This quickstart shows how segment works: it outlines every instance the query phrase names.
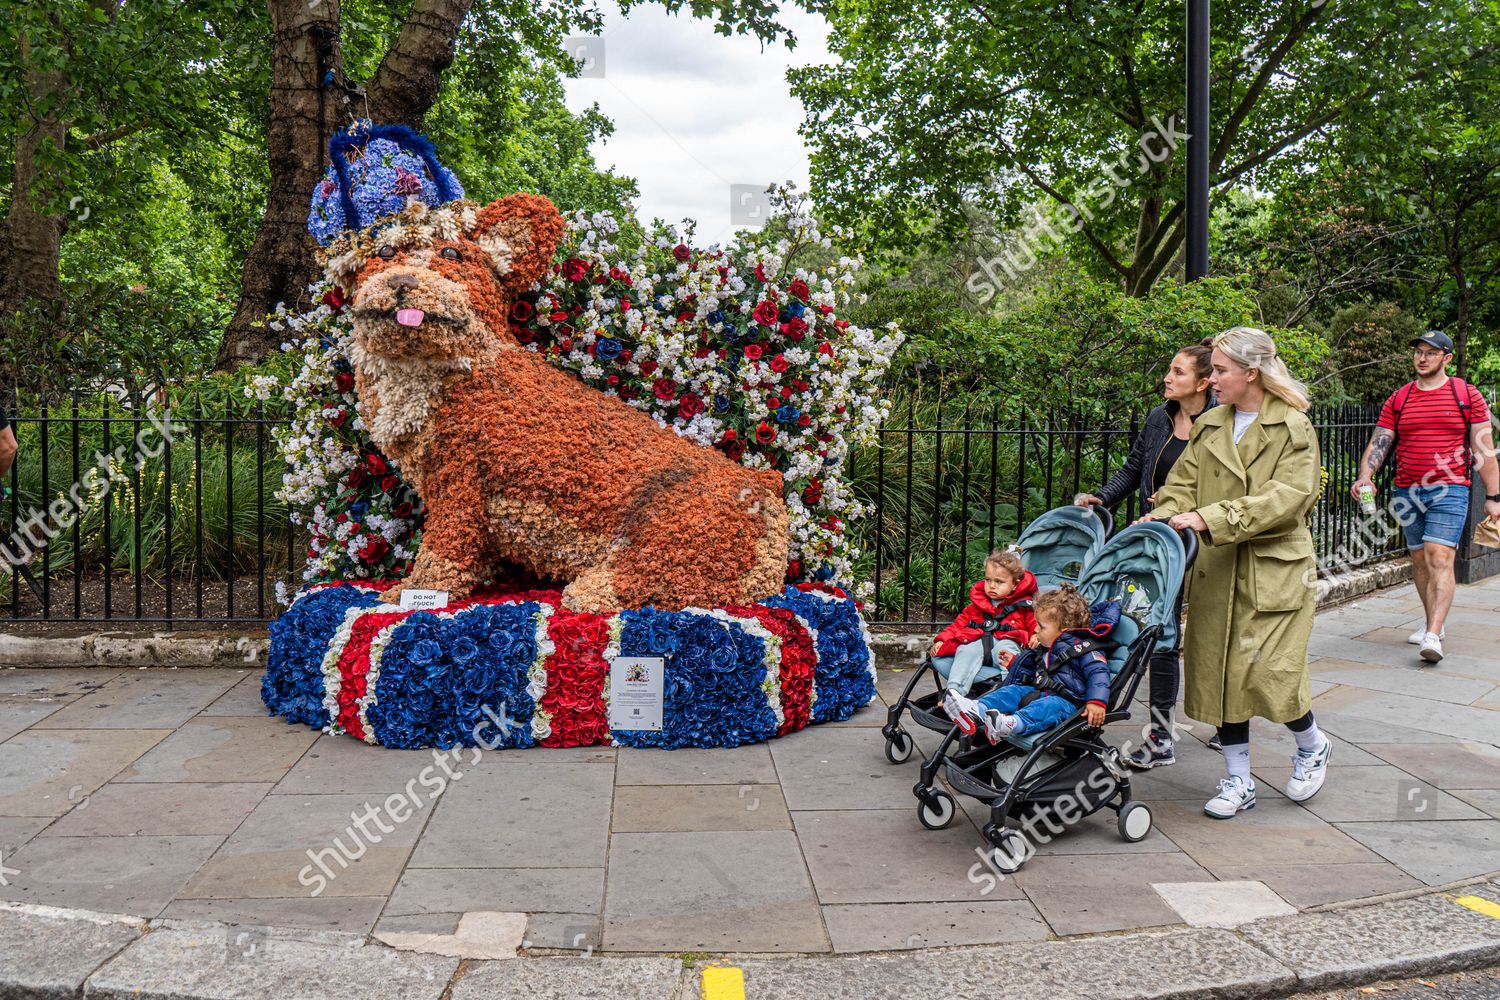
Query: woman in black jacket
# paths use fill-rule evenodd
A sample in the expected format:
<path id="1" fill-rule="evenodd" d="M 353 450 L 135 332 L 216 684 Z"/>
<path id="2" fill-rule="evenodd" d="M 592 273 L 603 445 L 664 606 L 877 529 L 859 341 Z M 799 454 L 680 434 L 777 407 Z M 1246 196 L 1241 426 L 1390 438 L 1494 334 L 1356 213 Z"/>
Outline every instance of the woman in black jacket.
<path id="1" fill-rule="evenodd" d="M 1124 464 L 1097 494 L 1081 494 L 1074 502 L 1082 506 L 1101 504 L 1114 509 L 1133 491 L 1138 491 L 1142 514 L 1150 511 L 1153 499 L 1186 445 L 1194 420 L 1217 403 L 1209 388 L 1212 349 L 1208 340 L 1196 345 L 1183 348 L 1174 356 L 1163 379 L 1165 402 L 1150 412 Z M 1127 763 L 1141 770 L 1175 763 L 1171 720 L 1180 680 L 1179 649 L 1158 649 L 1150 660 L 1150 693 L 1152 725 L 1147 741 L 1126 758 Z M 1179 593 L 1177 613 L 1181 618 L 1181 597 Z"/>

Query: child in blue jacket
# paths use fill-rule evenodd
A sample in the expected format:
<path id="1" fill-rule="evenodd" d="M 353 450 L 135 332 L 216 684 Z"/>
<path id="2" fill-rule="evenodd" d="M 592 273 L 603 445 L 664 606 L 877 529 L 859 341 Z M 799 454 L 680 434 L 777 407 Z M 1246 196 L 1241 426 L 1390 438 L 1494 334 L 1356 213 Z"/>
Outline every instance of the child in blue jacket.
<path id="1" fill-rule="evenodd" d="M 964 734 L 973 735 L 982 721 L 991 744 L 1009 735 L 1023 735 L 1052 728 L 1069 717 L 1083 704 L 1089 726 L 1102 726 L 1108 704 L 1111 678 L 1106 655 L 1096 649 L 1087 649 L 1087 641 L 1108 633 L 1119 619 L 1119 605 L 1113 601 L 1092 610 L 1082 595 L 1070 585 L 1037 596 L 1034 607 L 1037 628 L 1030 647 L 1013 661 L 1004 684 L 977 701 L 948 691 L 943 707 Z"/>

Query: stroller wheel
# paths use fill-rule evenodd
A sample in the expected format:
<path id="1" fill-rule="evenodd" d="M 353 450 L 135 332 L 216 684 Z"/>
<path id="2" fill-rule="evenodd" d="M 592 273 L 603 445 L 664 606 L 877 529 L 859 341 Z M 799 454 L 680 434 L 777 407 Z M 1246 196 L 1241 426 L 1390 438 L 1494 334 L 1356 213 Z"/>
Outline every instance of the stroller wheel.
<path id="1" fill-rule="evenodd" d="M 888 761 L 893 764 L 900 764 L 909 760 L 913 753 L 914 743 L 910 735 L 903 730 L 898 729 L 894 736 L 888 738 L 885 744 L 885 755 Z"/>
<path id="2" fill-rule="evenodd" d="M 1139 842 L 1147 836 L 1152 827 L 1152 815 L 1148 805 L 1139 801 L 1131 801 L 1122 806 L 1118 813 L 1117 824 L 1122 839 L 1129 843 Z"/>
<path id="3" fill-rule="evenodd" d="M 918 818 L 922 825 L 929 830 L 939 830 L 948 826 L 956 814 L 956 803 L 952 796 L 941 790 L 934 791 L 929 800 L 919 801 Z"/>
<path id="4" fill-rule="evenodd" d="M 992 845 L 987 854 L 988 861 L 1000 874 L 1009 875 L 1017 873 L 1031 854 L 1030 847 L 1021 831 L 1004 827 L 999 833 L 999 844 Z"/>

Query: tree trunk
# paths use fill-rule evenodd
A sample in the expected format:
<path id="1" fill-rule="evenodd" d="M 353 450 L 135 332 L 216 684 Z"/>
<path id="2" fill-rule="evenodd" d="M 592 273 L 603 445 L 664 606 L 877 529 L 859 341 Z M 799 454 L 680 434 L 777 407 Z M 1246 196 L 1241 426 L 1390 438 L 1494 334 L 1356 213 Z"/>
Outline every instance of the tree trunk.
<path id="1" fill-rule="evenodd" d="M 320 180 L 319 163 L 331 130 L 343 124 L 343 105 L 336 87 L 324 88 L 323 122 L 319 117 L 320 47 L 324 53 L 321 69 L 333 72 L 335 82 L 343 80 L 342 61 L 337 39 L 340 0 L 270 0 L 273 40 L 270 115 L 267 139 L 270 180 L 267 202 L 260 227 L 244 262 L 241 292 L 236 312 L 225 332 L 218 354 L 217 367 L 224 369 L 263 358 L 278 348 L 279 334 L 266 328 L 266 318 L 280 302 L 303 304 L 306 286 L 319 275 L 314 243 L 305 226 L 314 185 Z"/>
<path id="2" fill-rule="evenodd" d="M 1467 335 L 1473 295 L 1473 288 L 1468 281 L 1462 261 L 1457 261 L 1454 266 L 1453 271 L 1458 293 L 1457 315 L 1454 336 L 1456 374 L 1461 379 L 1467 382 Z"/>
<path id="3" fill-rule="evenodd" d="M 37 162 L 37 155 L 50 146 L 55 156 L 63 151 L 69 127 L 65 121 L 53 117 L 32 119 L 31 125 L 16 138 L 11 201 L 0 243 L 4 266 L 0 271 L 0 314 L 11 312 L 32 301 L 58 303 L 62 296 L 59 274 L 60 246 L 65 218 L 45 211 L 57 193 Z M 67 81 L 59 70 L 28 73 L 29 104 L 33 108 L 55 107 Z M 21 59 L 27 60 L 25 38 L 20 39 Z M 75 206 L 82 218 L 89 213 L 86 205 Z"/>
<path id="4" fill-rule="evenodd" d="M 318 127 L 318 29 L 330 33 L 331 47 L 323 66 L 333 71 L 336 85 L 344 79 L 336 33 L 339 28 L 339 0 L 270 0 L 274 42 L 269 137 L 270 188 L 263 221 L 244 264 L 240 302 L 219 349 L 218 366 L 224 369 L 263 358 L 277 347 L 279 336 L 265 327 L 265 318 L 278 302 L 301 305 L 306 286 L 319 274 L 306 224 L 312 190 L 320 178 L 318 164 L 329 135 L 349 118 L 338 86 L 325 90 L 325 127 Z M 417 129 L 439 94 L 442 73 L 452 64 L 457 39 L 473 0 L 416 0 L 396 39 L 383 58 L 367 89 L 369 116 L 378 124 L 405 124 Z"/>

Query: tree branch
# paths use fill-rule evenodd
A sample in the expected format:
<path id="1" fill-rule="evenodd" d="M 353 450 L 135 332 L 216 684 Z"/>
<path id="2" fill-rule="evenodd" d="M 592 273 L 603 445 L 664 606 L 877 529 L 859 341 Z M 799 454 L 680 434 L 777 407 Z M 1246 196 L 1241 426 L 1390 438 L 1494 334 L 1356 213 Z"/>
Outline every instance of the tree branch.
<path id="1" fill-rule="evenodd" d="M 366 89 L 371 119 L 389 123 L 401 123 L 417 129 L 439 94 L 442 74 L 452 63 L 458 37 L 473 0 L 415 0 L 396 40 L 386 52 Z"/>

